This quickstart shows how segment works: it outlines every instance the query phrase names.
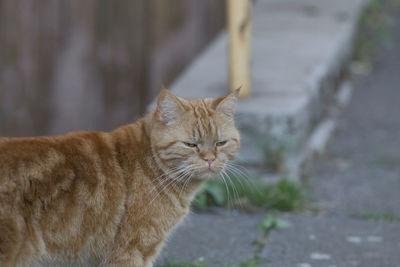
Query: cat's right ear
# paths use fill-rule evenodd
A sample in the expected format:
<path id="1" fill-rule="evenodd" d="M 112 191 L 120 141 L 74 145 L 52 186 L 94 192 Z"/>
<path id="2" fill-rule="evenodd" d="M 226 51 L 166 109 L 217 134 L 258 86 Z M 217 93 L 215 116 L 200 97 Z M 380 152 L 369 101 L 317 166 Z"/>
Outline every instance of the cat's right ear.
<path id="1" fill-rule="evenodd" d="M 212 105 L 215 110 L 220 113 L 225 115 L 228 119 L 233 120 L 234 116 L 235 109 L 238 98 L 239 97 L 240 87 L 239 88 L 235 90 L 226 96 L 215 99 Z"/>
<path id="2" fill-rule="evenodd" d="M 164 86 L 159 94 L 157 102 L 156 115 L 159 120 L 165 124 L 168 125 L 172 124 L 178 121 L 185 112 L 185 107 L 181 100 L 168 91 Z"/>

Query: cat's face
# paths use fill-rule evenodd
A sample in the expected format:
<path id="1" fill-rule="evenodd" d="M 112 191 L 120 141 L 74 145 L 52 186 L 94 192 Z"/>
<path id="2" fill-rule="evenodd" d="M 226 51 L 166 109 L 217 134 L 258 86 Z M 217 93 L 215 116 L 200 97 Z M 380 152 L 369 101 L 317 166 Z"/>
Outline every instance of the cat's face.
<path id="1" fill-rule="evenodd" d="M 159 95 L 157 108 L 155 114 L 155 123 L 152 132 L 151 139 L 153 150 L 159 159 L 160 163 L 165 171 L 176 177 L 181 177 L 182 180 L 191 177 L 198 179 L 207 179 L 218 175 L 226 169 L 230 161 L 234 160 L 238 152 L 240 145 L 240 138 L 238 130 L 235 127 L 233 119 L 238 92 L 231 93 L 227 96 L 216 99 L 197 99 L 187 100 L 173 96 L 171 93 L 164 89 Z"/>

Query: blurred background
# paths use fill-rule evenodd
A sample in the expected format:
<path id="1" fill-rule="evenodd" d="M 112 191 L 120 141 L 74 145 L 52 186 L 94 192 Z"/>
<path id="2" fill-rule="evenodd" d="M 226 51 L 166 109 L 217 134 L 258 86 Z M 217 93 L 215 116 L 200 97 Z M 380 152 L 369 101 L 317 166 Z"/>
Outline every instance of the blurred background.
<path id="1" fill-rule="evenodd" d="M 168 85 L 183 69 L 216 35 L 225 24 L 225 0 L 219 0 L 125 0 L 117 1 L 95 0 L 80 1 L 46 0 L 42 1 L 20 0 L 0 0 L 0 136 L 29 136 L 57 134 L 75 130 L 109 130 L 117 126 L 133 121 L 144 114 L 146 105 L 158 92 L 162 84 Z"/>

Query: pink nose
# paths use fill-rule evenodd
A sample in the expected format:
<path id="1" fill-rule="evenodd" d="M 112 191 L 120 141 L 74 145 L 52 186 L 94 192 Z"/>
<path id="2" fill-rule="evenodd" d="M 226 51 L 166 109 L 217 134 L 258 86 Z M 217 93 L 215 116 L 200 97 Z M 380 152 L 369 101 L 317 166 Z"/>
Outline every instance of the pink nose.
<path id="1" fill-rule="evenodd" d="M 203 159 L 205 160 L 203 161 L 206 161 L 209 165 L 210 166 L 215 159 L 215 157 L 208 157 Z"/>

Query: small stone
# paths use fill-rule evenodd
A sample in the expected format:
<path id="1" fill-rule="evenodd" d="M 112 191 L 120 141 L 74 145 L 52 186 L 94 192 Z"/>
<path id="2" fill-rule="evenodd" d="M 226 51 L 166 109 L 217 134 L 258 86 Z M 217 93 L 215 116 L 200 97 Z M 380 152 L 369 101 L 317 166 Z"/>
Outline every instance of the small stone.
<path id="1" fill-rule="evenodd" d="M 311 267 L 313 266 L 308 263 L 300 263 L 295 266 L 300 267 Z"/>
<path id="2" fill-rule="evenodd" d="M 346 239 L 349 243 L 360 244 L 362 241 L 361 237 L 355 236 L 348 236 Z"/>
<path id="3" fill-rule="evenodd" d="M 316 236 L 312 234 L 309 235 L 309 240 L 315 240 L 316 238 Z"/>
<path id="4" fill-rule="evenodd" d="M 205 260 L 205 258 L 201 256 L 201 258 L 200 256 L 197 260 L 197 262 L 204 262 Z"/>
<path id="5" fill-rule="evenodd" d="M 383 238 L 379 236 L 368 236 L 367 239 L 368 242 L 382 242 L 383 240 Z"/>
<path id="6" fill-rule="evenodd" d="M 332 257 L 328 254 L 316 252 L 312 253 L 311 252 L 310 258 L 313 260 L 330 260 L 331 258 Z"/>

